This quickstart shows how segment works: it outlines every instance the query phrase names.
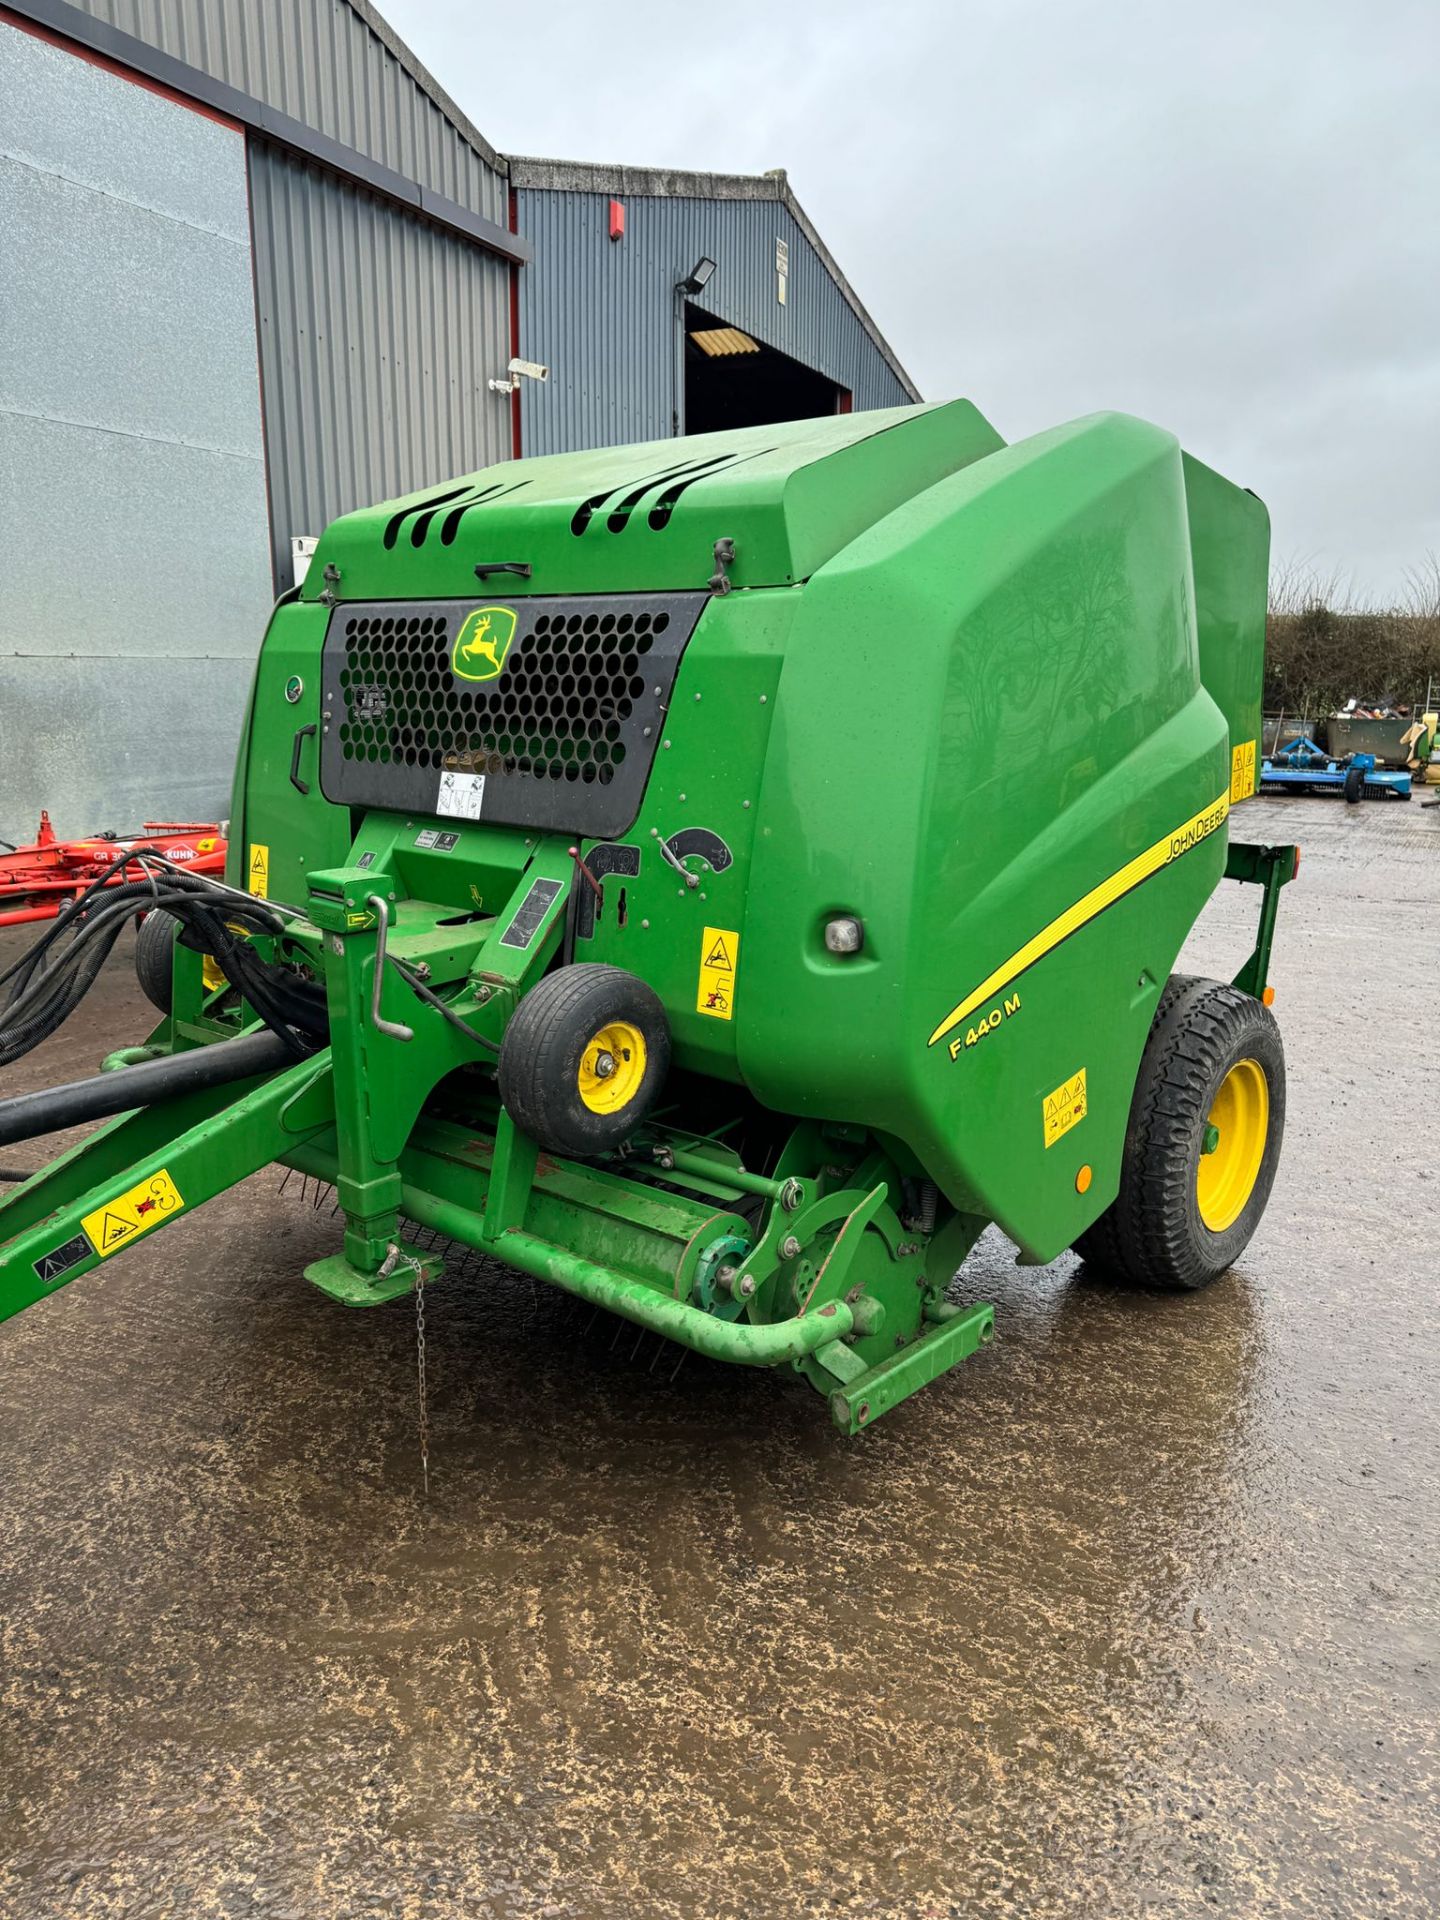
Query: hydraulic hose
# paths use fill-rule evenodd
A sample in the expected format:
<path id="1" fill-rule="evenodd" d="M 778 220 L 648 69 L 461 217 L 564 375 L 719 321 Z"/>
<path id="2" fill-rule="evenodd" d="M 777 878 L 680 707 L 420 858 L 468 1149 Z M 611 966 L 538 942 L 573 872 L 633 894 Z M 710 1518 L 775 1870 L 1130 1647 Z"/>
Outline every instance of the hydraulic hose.
<path id="1" fill-rule="evenodd" d="M 160 1102 L 167 1099 L 275 1071 L 294 1062 L 294 1047 L 287 1039 L 267 1029 L 57 1087 L 44 1089 L 0 1101 L 0 1145 L 7 1145 Z"/>
<path id="2" fill-rule="evenodd" d="M 258 957 L 247 935 L 280 933 L 284 922 L 266 902 L 238 893 L 205 876 L 196 875 L 144 849 L 134 849 L 93 882 L 0 977 L 0 1063 L 0 1067 L 16 1061 L 59 1028 L 89 990 L 125 924 L 138 912 L 161 908 L 178 918 L 202 950 L 211 954 L 272 1032 L 284 1039 L 293 1058 L 305 1052 L 306 1039 L 324 1040 L 326 1023 L 323 987 Z M 116 883 L 113 874 L 133 862 L 143 877 Z"/>

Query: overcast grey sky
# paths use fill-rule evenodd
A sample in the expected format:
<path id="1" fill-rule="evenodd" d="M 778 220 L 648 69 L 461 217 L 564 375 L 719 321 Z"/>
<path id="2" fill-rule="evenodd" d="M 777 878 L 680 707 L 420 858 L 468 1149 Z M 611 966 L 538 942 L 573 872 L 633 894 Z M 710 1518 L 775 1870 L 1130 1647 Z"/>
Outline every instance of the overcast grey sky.
<path id="1" fill-rule="evenodd" d="M 1200 4 L 1071 4 L 1066 0 L 837 0 L 709 7 L 676 0 L 541 0 L 507 11 L 462 0 L 379 0 L 392 24 L 500 151 L 745 172 L 785 166 L 797 195 L 927 399 L 968 395 L 1009 439 L 1101 407 L 1125 408 L 1174 429 L 1191 450 L 1263 496 L 1272 514 L 1274 551 L 1350 575 L 1357 593 L 1387 596 L 1440 537 L 1440 11 L 1438 0 L 1200 0 Z"/>

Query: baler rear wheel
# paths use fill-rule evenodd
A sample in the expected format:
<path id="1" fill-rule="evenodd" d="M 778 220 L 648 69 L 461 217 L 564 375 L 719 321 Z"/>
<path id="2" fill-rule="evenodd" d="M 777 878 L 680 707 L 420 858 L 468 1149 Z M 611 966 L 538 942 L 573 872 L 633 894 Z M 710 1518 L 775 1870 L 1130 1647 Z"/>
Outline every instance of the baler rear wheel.
<path id="1" fill-rule="evenodd" d="M 1123 1270 L 1123 1259 L 1118 1238 L 1118 1221 L 1119 1209 L 1118 1202 L 1107 1209 L 1077 1241 L 1074 1249 L 1086 1263 L 1118 1273 Z M 1161 993 L 1152 1022 L 1152 1035 L 1159 1026 L 1180 994 L 1197 983 L 1197 977 L 1176 973 L 1171 975 Z"/>
<path id="2" fill-rule="evenodd" d="M 649 1114 L 665 1082 L 670 1058 L 670 1034 L 662 1003 L 649 985 L 620 968 L 579 962 L 550 973 L 523 997 L 504 1034 L 498 1066 L 499 1095 L 517 1126 L 550 1152 L 581 1157 L 609 1151 L 626 1140 Z"/>
<path id="3" fill-rule="evenodd" d="M 168 1014 L 173 1011 L 173 949 L 181 925 L 176 916 L 158 907 L 147 912 L 137 933 L 134 955 L 134 965 L 138 981 L 146 997 L 161 1013 Z"/>
<path id="4" fill-rule="evenodd" d="M 1075 1243 L 1081 1257 L 1138 1285 L 1169 1290 L 1195 1290 L 1214 1280 L 1238 1259 L 1262 1218 L 1278 1163 L 1285 1113 L 1284 1049 L 1274 1017 L 1260 1001 L 1226 984 L 1175 976 L 1160 1001 L 1138 1075 L 1125 1142 L 1119 1194 L 1105 1214 Z"/>

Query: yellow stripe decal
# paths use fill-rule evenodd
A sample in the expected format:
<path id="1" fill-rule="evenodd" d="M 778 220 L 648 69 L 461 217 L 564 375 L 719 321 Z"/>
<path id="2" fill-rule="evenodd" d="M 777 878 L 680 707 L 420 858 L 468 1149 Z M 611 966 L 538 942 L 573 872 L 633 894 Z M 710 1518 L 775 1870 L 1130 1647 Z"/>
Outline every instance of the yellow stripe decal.
<path id="1" fill-rule="evenodd" d="M 1228 791 L 1087 893 L 1034 936 L 972 991 L 931 1034 L 928 1044 L 933 1047 L 976 1010 L 1076 931 L 1161 869 L 1191 850 L 1225 823 L 1229 808 Z"/>

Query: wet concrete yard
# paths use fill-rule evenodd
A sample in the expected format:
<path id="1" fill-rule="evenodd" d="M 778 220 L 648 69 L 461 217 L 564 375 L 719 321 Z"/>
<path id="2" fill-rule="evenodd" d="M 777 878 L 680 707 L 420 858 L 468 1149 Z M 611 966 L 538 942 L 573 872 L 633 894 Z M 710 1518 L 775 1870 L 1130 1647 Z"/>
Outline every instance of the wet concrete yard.
<path id="1" fill-rule="evenodd" d="M 1283 906 L 1274 977 L 1290 1065 L 1288 1141 L 1267 1220 L 1239 1270 L 1196 1299 L 1133 1297 L 1082 1275 L 1073 1259 L 1024 1273 L 992 1233 L 966 1271 L 965 1294 L 997 1303 L 996 1344 L 851 1443 L 801 1382 L 711 1366 L 623 1329 L 612 1339 L 579 1303 L 492 1266 L 432 1290 L 428 1314 L 433 1433 L 430 1498 L 420 1493 L 412 1315 L 406 1306 L 347 1314 L 298 1278 L 304 1263 L 338 1244 L 339 1221 L 265 1175 L 0 1328 L 0 1905 L 4 1916 L 616 1916 L 1431 1916 L 1440 1903 L 1435 1720 L 1440 1702 L 1440 1422 L 1437 1418 L 1435 1070 L 1440 1023 L 1440 811 L 1295 799 L 1245 809 L 1245 836 L 1300 839 L 1305 863 Z M 84 1008 L 47 1048 L 4 1076 L 4 1092 L 79 1076 L 146 1025 L 126 948 Z M 1185 965 L 1227 977 L 1246 955 L 1257 896 L 1224 888 L 1195 935 Z"/>

